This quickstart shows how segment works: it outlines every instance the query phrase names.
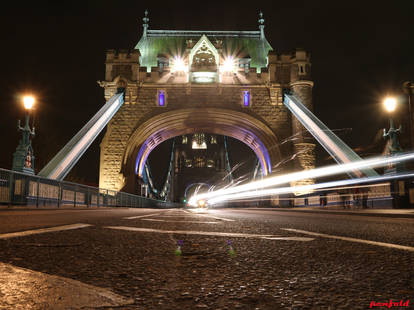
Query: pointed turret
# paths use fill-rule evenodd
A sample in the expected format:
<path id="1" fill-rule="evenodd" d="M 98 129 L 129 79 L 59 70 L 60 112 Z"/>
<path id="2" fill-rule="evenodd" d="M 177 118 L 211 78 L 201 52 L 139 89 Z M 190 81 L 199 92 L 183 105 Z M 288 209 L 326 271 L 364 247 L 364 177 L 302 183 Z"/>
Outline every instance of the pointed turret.
<path id="1" fill-rule="evenodd" d="M 142 20 L 143 20 L 143 37 L 147 37 L 147 32 L 149 19 L 148 16 L 148 10 L 145 10 L 144 17 Z"/>
<path id="2" fill-rule="evenodd" d="M 258 20 L 260 32 L 260 38 L 263 39 L 265 38 L 264 33 L 264 21 L 266 20 L 264 20 L 262 11 L 260 11 L 259 14 L 259 18 Z"/>

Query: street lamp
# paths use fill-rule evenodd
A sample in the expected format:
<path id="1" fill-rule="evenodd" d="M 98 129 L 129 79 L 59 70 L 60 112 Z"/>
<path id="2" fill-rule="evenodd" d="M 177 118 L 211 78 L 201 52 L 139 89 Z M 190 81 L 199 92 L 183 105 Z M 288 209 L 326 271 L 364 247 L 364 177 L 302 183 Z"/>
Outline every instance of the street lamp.
<path id="1" fill-rule="evenodd" d="M 17 147 L 15 152 L 13 155 L 13 170 L 30 174 L 34 174 L 34 160 L 33 149 L 31 143 L 31 139 L 29 139 L 35 135 L 35 130 L 34 126 L 31 130 L 29 123 L 30 117 L 30 112 L 34 105 L 36 99 L 32 96 L 24 96 L 22 101 L 26 112 L 25 119 L 25 123 L 24 127 L 21 127 L 20 119 L 18 120 L 17 129 L 22 132 L 22 136 Z"/>
<path id="2" fill-rule="evenodd" d="M 403 151 L 399 143 L 398 136 L 401 132 L 401 124 L 398 129 L 395 129 L 392 114 L 397 108 L 397 100 L 392 97 L 386 97 L 383 103 L 385 108 L 389 112 L 390 116 L 390 127 L 387 133 L 385 128 L 383 131 L 383 135 L 384 139 L 388 137 L 387 150 L 388 155 L 391 156 L 397 155 L 399 153 Z M 390 185 L 390 189 L 392 198 L 392 204 L 393 208 L 399 208 L 404 207 L 409 205 L 408 198 L 406 192 L 407 187 L 404 180 L 400 180 L 396 179 Z M 384 172 L 384 174 L 397 174 L 400 172 L 405 170 L 405 165 L 401 163 L 397 163 L 389 166 Z"/>
<path id="3" fill-rule="evenodd" d="M 384 139 L 388 137 L 389 138 L 388 149 L 390 155 L 394 155 L 402 151 L 402 149 L 400 145 L 398 140 L 398 136 L 401 132 L 401 126 L 397 129 L 395 129 L 392 114 L 396 109 L 397 105 L 397 100 L 393 97 L 388 97 L 384 99 L 383 103 L 385 108 L 390 114 L 390 128 L 387 133 L 385 128 L 384 130 L 383 128 L 383 135 Z"/>
<path id="4" fill-rule="evenodd" d="M 31 110 L 35 102 L 35 98 L 32 96 L 24 96 L 23 99 L 24 106 L 26 110 Z"/>
<path id="5" fill-rule="evenodd" d="M 386 97 L 384 101 L 384 105 L 385 107 L 388 112 L 392 112 L 395 111 L 397 103 L 396 99 L 393 97 Z"/>
<path id="6" fill-rule="evenodd" d="M 413 127 L 412 123 L 413 115 L 412 107 L 414 84 L 413 82 L 408 81 L 403 84 L 403 88 L 404 90 L 408 96 L 408 104 L 409 124 L 409 133 L 410 141 L 409 145 L 410 149 L 413 149 L 414 147 L 413 134 Z"/>

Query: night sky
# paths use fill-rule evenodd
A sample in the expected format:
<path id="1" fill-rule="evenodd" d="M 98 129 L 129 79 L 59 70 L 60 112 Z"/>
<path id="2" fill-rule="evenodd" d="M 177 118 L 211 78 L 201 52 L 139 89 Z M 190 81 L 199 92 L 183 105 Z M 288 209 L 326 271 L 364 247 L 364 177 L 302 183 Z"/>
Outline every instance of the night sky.
<path id="1" fill-rule="evenodd" d="M 103 91 L 95 81 L 104 79 L 105 50 L 110 49 L 132 49 L 141 37 L 143 11 L 149 8 L 150 29 L 218 30 L 256 30 L 259 9 L 264 11 L 266 37 L 276 52 L 288 52 L 299 46 L 311 52 L 314 87 L 314 108 L 316 115 L 332 129 L 338 129 L 337 134 L 363 156 L 381 153 L 384 143 L 377 133 L 387 125 L 387 118 L 380 103 L 385 95 L 394 94 L 400 97 L 401 104 L 395 119 L 405 125 L 407 101 L 402 91 L 402 82 L 414 79 L 414 1 L 334 1 L 279 1 L 225 2 L 203 1 L 183 2 L 171 1 L 165 4 L 159 1 L 96 1 L 74 1 L 26 2 L 17 1 L 1 8 L 0 30 L 1 34 L 0 115 L 1 142 L 0 167 L 11 169 L 12 155 L 17 145 L 19 136 L 16 127 L 17 118 L 23 119 L 24 111 L 18 97 L 25 93 L 33 93 L 37 98 L 35 121 L 37 135 L 33 142 L 36 158 L 36 170 L 42 168 L 57 152 L 90 118 L 104 104 Z M 102 133 L 74 169 L 70 176 L 72 180 L 94 184 L 98 183 L 99 149 Z M 328 156 L 320 150 L 319 163 L 324 163 Z M 402 145 L 408 143 L 403 138 Z"/>

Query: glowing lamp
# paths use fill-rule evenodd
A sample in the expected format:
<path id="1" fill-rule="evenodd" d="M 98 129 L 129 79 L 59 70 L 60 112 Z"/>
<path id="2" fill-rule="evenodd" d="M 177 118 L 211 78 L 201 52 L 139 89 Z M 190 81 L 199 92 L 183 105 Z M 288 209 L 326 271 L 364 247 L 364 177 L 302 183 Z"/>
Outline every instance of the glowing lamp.
<path id="1" fill-rule="evenodd" d="M 395 98 L 391 97 L 387 97 L 384 101 L 384 105 L 387 111 L 389 112 L 393 112 L 396 108 L 397 102 Z"/>
<path id="2" fill-rule="evenodd" d="M 172 72 L 186 72 L 187 70 L 187 68 L 183 60 L 179 57 L 175 57 L 173 60 L 171 71 Z"/>
<path id="3" fill-rule="evenodd" d="M 222 72 L 232 72 L 234 71 L 235 63 L 234 59 L 231 57 L 227 57 L 224 61 L 222 66 L 221 69 Z"/>
<path id="4" fill-rule="evenodd" d="M 206 205 L 206 201 L 202 199 L 201 198 L 198 202 L 198 206 L 202 208 Z"/>
<path id="5" fill-rule="evenodd" d="M 33 96 L 25 96 L 23 99 L 23 101 L 25 109 L 29 110 L 33 107 L 35 100 Z"/>

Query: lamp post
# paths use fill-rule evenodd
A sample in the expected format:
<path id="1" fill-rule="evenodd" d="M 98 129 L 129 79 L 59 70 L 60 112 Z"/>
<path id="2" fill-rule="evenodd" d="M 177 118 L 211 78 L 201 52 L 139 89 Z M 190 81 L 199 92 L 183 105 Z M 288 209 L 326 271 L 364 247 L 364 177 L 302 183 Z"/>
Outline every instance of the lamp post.
<path id="1" fill-rule="evenodd" d="M 413 127 L 412 122 L 413 116 L 412 107 L 414 84 L 413 82 L 408 81 L 403 84 L 403 88 L 406 93 L 408 96 L 408 104 L 409 124 L 409 137 L 410 139 L 409 146 L 411 150 L 414 148 L 413 133 Z"/>
<path id="2" fill-rule="evenodd" d="M 16 171 L 22 172 L 28 174 L 34 174 L 34 160 L 33 149 L 31 143 L 31 139 L 29 139 L 35 135 L 35 130 L 34 126 L 31 130 L 29 123 L 30 117 L 30 112 L 34 105 L 36 99 L 32 96 L 24 96 L 23 101 L 24 107 L 26 111 L 25 118 L 25 123 L 24 127 L 21 127 L 20 119 L 18 120 L 17 129 L 22 132 L 22 136 L 17 147 L 15 152 L 13 155 L 13 164 L 12 169 Z"/>
<path id="3" fill-rule="evenodd" d="M 385 108 L 389 113 L 390 115 L 390 127 L 387 133 L 386 129 L 383 130 L 383 137 L 386 138 L 388 137 L 389 139 L 387 146 L 388 150 L 387 150 L 389 155 L 394 155 L 402 151 L 402 149 L 399 143 L 398 136 L 401 132 L 401 126 L 397 129 L 395 129 L 392 114 L 395 110 L 397 106 L 397 101 L 395 98 L 391 97 L 386 97 L 383 103 Z"/>
<path id="4" fill-rule="evenodd" d="M 389 139 L 387 145 L 387 152 L 389 156 L 393 156 L 403 151 L 402 150 L 397 136 L 401 133 L 401 124 L 398 129 L 395 129 L 392 114 L 397 107 L 397 100 L 392 97 L 386 97 L 383 103 L 385 108 L 390 114 L 390 127 L 387 133 L 386 129 L 384 129 L 383 137 Z M 405 181 L 396 179 L 390 184 L 391 188 L 392 204 L 393 208 L 402 208 L 410 206 L 409 198 L 407 194 L 407 185 Z M 389 166 L 385 171 L 384 174 L 397 174 L 405 169 L 404 164 L 398 163 Z"/>

